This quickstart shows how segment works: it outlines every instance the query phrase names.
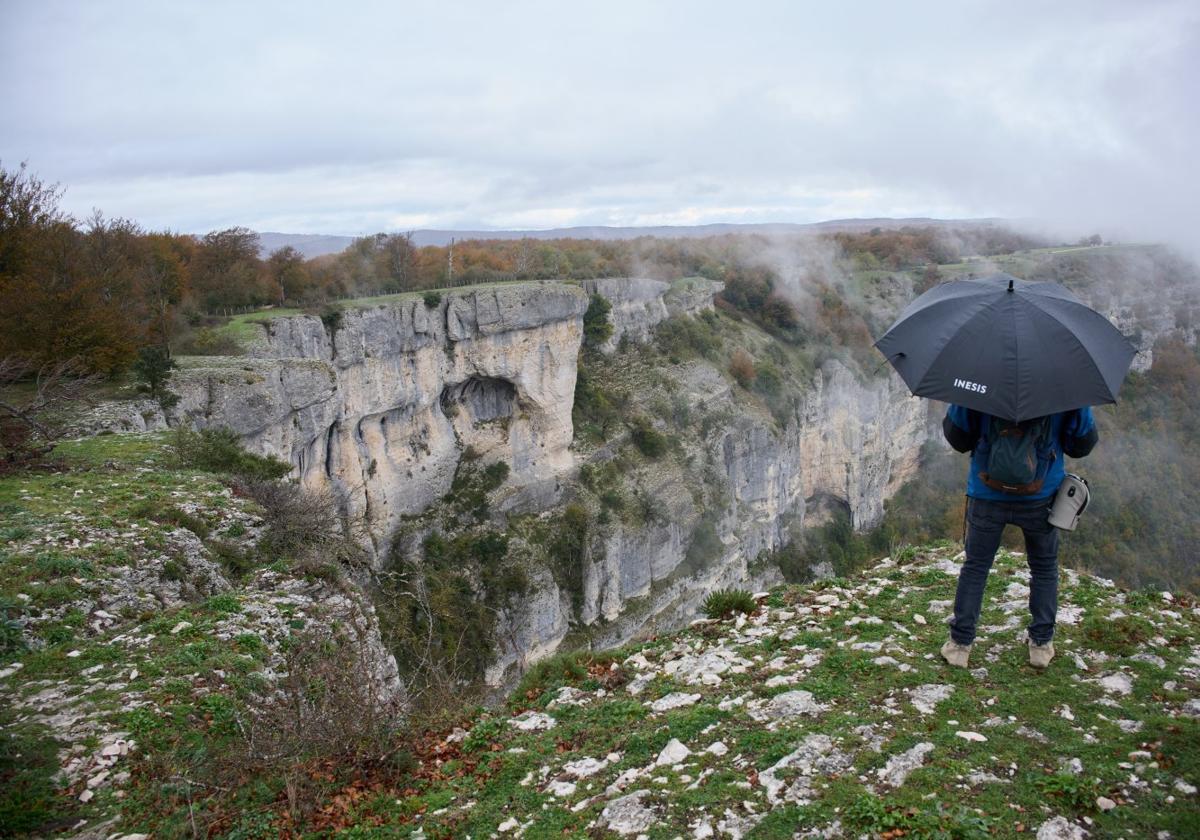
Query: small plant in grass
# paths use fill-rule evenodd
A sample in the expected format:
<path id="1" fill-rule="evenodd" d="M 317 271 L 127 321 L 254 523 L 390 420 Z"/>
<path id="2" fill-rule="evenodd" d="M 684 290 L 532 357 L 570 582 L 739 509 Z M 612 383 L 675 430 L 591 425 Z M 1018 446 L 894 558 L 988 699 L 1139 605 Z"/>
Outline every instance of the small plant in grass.
<path id="1" fill-rule="evenodd" d="M 503 735 L 507 729 L 507 723 L 501 718 L 489 718 L 477 722 L 463 741 L 463 751 L 470 753 L 486 749 Z"/>
<path id="2" fill-rule="evenodd" d="M 704 611 L 709 618 L 716 619 L 724 619 L 730 617 L 736 612 L 747 614 L 753 613 L 757 605 L 751 593 L 741 589 L 721 589 L 709 593 L 704 602 Z"/>
<path id="3" fill-rule="evenodd" d="M 1047 797 L 1059 802 L 1072 811 L 1093 811 L 1095 801 L 1101 792 L 1093 781 L 1070 773 L 1060 772 L 1035 778 L 1032 783 Z"/>

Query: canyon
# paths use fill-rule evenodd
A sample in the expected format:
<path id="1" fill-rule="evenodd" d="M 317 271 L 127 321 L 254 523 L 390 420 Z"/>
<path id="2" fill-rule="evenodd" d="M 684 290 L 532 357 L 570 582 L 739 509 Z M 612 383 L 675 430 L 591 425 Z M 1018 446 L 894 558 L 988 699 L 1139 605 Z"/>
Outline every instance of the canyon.
<path id="1" fill-rule="evenodd" d="M 436 503 L 450 488 L 464 452 L 509 466 L 508 478 L 495 493 L 493 519 L 554 511 L 574 496 L 580 467 L 612 459 L 621 438 L 593 448 L 573 445 L 572 407 L 588 294 L 602 294 L 611 304 L 612 337 L 600 348 L 609 364 L 623 365 L 618 344 L 648 342 L 655 325 L 671 317 L 693 317 L 711 309 L 720 284 L 697 279 L 675 284 L 641 278 L 589 281 L 584 288 L 564 283 L 515 283 L 445 292 L 433 307 L 416 295 L 375 307 L 345 310 L 333 323 L 311 315 L 265 320 L 246 357 L 190 359 L 172 385 L 181 397 L 173 418 L 196 426 L 232 428 L 250 450 L 287 460 L 304 487 L 329 493 L 350 520 L 358 522 L 377 564 L 385 564 L 403 523 Z M 497 632 L 498 654 L 486 673 L 489 684 L 507 685 L 534 661 L 553 652 L 576 630 L 575 642 L 605 648 L 641 634 L 677 627 L 694 617 L 706 594 L 720 587 L 764 588 L 782 580 L 777 566 L 763 560 L 836 505 L 845 509 L 858 529 L 877 523 L 889 494 L 915 475 L 921 445 L 931 434 L 928 407 L 894 378 L 862 378 L 834 359 L 814 375 L 783 425 L 754 403 L 715 365 L 701 358 L 657 372 L 683 406 L 714 418 L 702 435 L 688 435 L 686 460 L 705 465 L 713 499 L 696 492 L 699 473 L 674 459 L 647 465 L 633 479 L 663 514 L 643 524 L 615 521 L 591 531 L 579 597 L 573 599 L 546 568 L 526 568 L 532 586 L 524 596 L 505 606 Z M 698 562 L 689 551 L 702 523 L 712 523 L 718 545 Z M 423 532 L 405 534 L 406 551 L 418 552 Z"/>

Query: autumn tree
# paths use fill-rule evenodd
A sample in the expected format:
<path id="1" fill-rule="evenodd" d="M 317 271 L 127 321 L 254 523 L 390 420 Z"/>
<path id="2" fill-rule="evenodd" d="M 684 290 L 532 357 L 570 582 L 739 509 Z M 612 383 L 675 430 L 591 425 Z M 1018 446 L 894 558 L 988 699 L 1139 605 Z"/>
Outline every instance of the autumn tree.
<path id="1" fill-rule="evenodd" d="M 192 286 L 201 307 L 211 312 L 245 307 L 263 303 L 266 299 L 259 285 L 259 236 L 254 232 L 241 226 L 206 234 L 197 247 L 191 273 Z"/>
<path id="2" fill-rule="evenodd" d="M 302 255 L 293 246 L 284 246 L 271 254 L 267 262 L 266 271 L 278 303 L 282 305 L 288 301 L 299 301 L 308 299 L 311 292 L 312 278 Z"/>

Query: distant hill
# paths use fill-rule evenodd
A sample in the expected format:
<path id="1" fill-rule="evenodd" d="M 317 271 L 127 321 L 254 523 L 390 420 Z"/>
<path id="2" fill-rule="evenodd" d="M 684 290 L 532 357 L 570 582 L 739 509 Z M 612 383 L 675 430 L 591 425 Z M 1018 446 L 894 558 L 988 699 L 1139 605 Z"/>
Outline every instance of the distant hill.
<path id="1" fill-rule="evenodd" d="M 605 226 L 584 226 L 536 230 L 462 230 L 420 229 L 412 232 L 414 242 L 418 247 L 430 245 L 443 246 L 452 240 L 531 238 L 541 240 L 566 238 L 612 240 L 632 239 L 644 236 L 664 238 L 697 238 L 735 233 L 768 235 L 810 232 L 855 232 L 879 228 L 897 228 L 907 226 L 968 227 L 1002 224 L 1007 220 L 996 218 L 964 219 L 892 218 L 845 219 L 802 224 L 792 223 L 739 224 L 726 223 L 686 226 L 613 227 Z M 264 256 L 279 248 L 290 245 L 307 258 L 338 252 L 349 246 L 356 237 L 335 235 L 260 232 L 261 251 Z"/>

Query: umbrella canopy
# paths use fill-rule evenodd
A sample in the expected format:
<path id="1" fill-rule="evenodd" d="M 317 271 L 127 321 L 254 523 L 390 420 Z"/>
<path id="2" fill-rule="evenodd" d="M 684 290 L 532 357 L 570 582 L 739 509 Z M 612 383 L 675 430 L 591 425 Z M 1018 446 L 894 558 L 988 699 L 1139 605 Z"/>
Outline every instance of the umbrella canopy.
<path id="1" fill-rule="evenodd" d="M 913 394 L 956 404 L 1016 422 L 1070 409 L 1114 402 L 1136 350 L 1116 327 L 1058 283 L 1026 281 L 1001 273 L 985 277 L 954 280 L 935 286 L 914 300 L 875 345 L 903 378 Z"/>

